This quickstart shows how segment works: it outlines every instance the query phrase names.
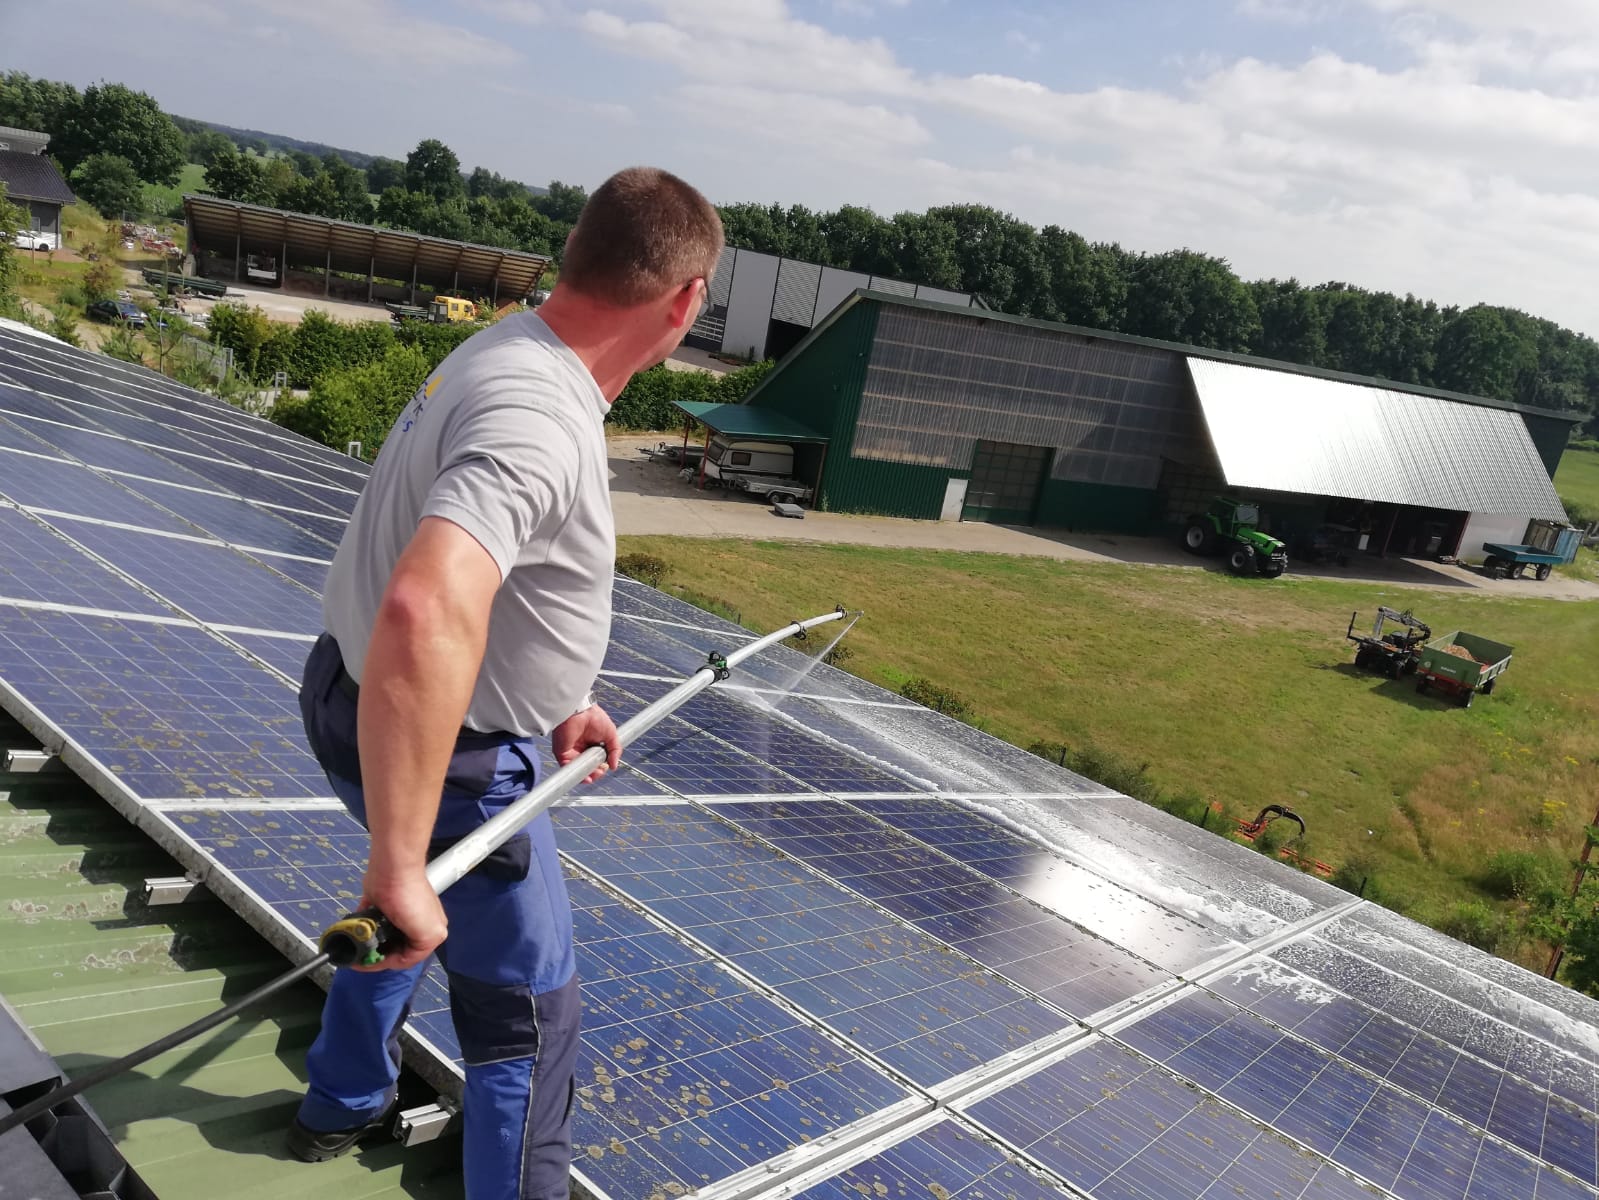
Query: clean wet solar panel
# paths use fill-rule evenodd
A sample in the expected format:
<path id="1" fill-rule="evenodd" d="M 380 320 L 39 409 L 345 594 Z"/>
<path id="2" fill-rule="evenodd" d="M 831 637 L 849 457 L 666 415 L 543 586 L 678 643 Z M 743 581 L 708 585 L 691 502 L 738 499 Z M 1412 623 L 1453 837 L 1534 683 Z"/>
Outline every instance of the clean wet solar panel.
<path id="1" fill-rule="evenodd" d="M 862 1200 L 863 1196 L 899 1199 L 935 1197 L 947 1200 L 1043 1200 L 1071 1195 L 1060 1183 L 1022 1165 L 1016 1158 L 960 1121 L 947 1118 L 798 1193 L 798 1200 Z"/>
<path id="2" fill-rule="evenodd" d="M 590 808 L 560 810 L 555 819 L 565 853 L 608 883 L 920 1085 L 928 1088 L 1035 1042 L 1069 1024 L 1066 1016 L 981 970 L 976 962 L 949 953 L 947 947 L 840 887 L 733 830 L 710 814 L 686 807 Z"/>

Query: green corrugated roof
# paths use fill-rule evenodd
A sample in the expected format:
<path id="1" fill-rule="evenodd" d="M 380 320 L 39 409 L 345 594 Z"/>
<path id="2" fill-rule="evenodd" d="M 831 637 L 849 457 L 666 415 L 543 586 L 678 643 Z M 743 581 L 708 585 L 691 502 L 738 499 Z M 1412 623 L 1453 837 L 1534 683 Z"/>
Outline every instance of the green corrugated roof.
<path id="1" fill-rule="evenodd" d="M 147 909 L 139 899 L 145 877 L 182 875 L 182 869 L 71 774 L 0 774 L 0 991 L 68 1076 L 131 1051 L 204 1015 L 286 969 L 287 961 L 223 904 L 213 901 Z M 304 1089 L 304 1053 L 318 1029 L 322 992 L 304 982 L 265 1005 L 260 1019 L 230 1023 L 85 1093 L 124 1157 L 161 1200 L 405 1200 L 460 1200 L 459 1138 L 450 1137 L 408 1150 L 387 1140 L 330 1163 L 310 1165 L 286 1158 L 282 1139 Z M 37 748 L 38 742 L 0 713 L 0 748 Z"/>
<path id="2" fill-rule="evenodd" d="M 717 433 L 731 437 L 805 443 L 827 443 L 828 437 L 780 413 L 743 404 L 674 401 L 673 406 Z"/>

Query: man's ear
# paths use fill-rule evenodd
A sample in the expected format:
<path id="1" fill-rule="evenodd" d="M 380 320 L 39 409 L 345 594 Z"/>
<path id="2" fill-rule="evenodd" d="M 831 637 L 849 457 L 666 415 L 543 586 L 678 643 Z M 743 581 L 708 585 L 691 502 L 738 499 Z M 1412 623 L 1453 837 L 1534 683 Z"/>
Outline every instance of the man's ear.
<path id="1" fill-rule="evenodd" d="M 702 289 L 707 288 L 704 279 L 697 277 L 687 283 L 675 293 L 669 311 L 669 319 L 674 330 L 684 328 L 692 324 L 699 310 L 699 299 Z"/>

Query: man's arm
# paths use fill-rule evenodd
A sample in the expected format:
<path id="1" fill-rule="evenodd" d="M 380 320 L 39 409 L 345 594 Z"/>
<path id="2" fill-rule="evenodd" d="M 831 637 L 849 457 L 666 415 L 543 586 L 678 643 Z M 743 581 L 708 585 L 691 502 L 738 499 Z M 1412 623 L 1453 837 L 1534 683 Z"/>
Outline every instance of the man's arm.
<path id="1" fill-rule="evenodd" d="M 364 883 L 364 902 L 378 907 L 406 937 L 406 948 L 384 958 L 383 969 L 402 969 L 425 959 L 445 937 L 447 927 L 442 907 L 425 879 L 426 856 L 456 735 L 468 707 L 485 649 L 493 599 L 502 581 L 494 559 L 475 538 L 448 520 L 426 517 L 395 565 L 378 612 L 363 669 L 357 733 L 372 851 Z"/>

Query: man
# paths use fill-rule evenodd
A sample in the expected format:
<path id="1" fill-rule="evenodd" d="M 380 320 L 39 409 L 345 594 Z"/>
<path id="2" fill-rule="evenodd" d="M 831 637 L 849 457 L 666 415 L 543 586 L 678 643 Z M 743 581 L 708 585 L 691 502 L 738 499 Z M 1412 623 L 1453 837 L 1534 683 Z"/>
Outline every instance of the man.
<path id="1" fill-rule="evenodd" d="M 669 173 L 637 167 L 613 176 L 590 197 L 567 243 L 559 284 L 542 308 L 509 317 L 463 344 L 438 367 L 396 422 L 351 518 L 325 583 L 325 632 L 308 658 L 300 697 L 309 741 L 335 792 L 372 835 L 361 905 L 378 907 L 405 937 L 376 968 L 337 971 L 308 1061 L 309 1090 L 289 1134 L 290 1150 L 311 1162 L 336 1157 L 381 1123 L 394 1103 L 400 1029 L 427 959 L 436 951 L 448 975 L 453 1019 L 466 1065 L 464 1153 L 468 1200 L 566 1198 L 579 1011 L 568 900 L 547 813 L 439 898 L 423 873 L 428 859 L 532 788 L 539 759 L 531 739 L 547 733 L 562 765 L 592 746 L 605 746 L 608 761 L 589 780 L 619 765 L 616 726 L 589 694 L 608 642 L 614 538 L 602 422 L 608 407 L 636 371 L 666 359 L 698 316 L 724 240 L 717 212 L 698 192 Z"/>

